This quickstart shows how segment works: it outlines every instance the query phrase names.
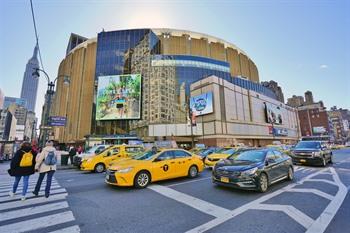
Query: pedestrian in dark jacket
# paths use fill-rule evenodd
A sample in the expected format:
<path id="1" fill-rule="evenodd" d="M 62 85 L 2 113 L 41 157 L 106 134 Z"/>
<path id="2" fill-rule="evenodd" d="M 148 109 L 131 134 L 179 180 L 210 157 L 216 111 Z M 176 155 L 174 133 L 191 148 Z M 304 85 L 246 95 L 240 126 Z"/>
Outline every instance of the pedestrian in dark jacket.
<path id="1" fill-rule="evenodd" d="M 73 164 L 73 157 L 76 155 L 77 151 L 75 147 L 73 146 L 71 146 L 69 150 L 69 157 L 71 164 L 72 166 Z"/>
<path id="2" fill-rule="evenodd" d="M 12 158 L 10 166 L 10 174 L 15 177 L 15 179 L 12 190 L 9 194 L 12 198 L 14 196 L 17 190 L 18 185 L 22 177 L 23 177 L 23 184 L 22 195 L 21 199 L 23 202 L 26 198 L 27 189 L 28 189 L 29 176 L 35 173 L 35 161 L 36 153 L 32 151 L 32 148 L 30 143 L 28 142 L 24 142 L 16 153 L 14 157 Z"/>

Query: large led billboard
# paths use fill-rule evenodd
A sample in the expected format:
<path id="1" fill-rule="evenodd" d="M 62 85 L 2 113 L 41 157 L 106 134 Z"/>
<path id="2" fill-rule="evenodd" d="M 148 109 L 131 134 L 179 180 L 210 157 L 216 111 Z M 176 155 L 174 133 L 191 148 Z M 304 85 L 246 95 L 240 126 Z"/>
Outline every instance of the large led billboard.
<path id="1" fill-rule="evenodd" d="M 131 74 L 127 75 L 100 76 L 98 76 L 98 85 L 96 105 L 96 120 L 115 120 L 136 119 L 140 119 L 141 101 L 141 74 Z"/>
<path id="2" fill-rule="evenodd" d="M 207 92 L 209 93 L 206 93 L 196 96 L 190 98 L 190 107 L 195 115 L 196 116 L 198 116 L 208 114 L 213 112 L 213 93 L 211 92 Z"/>
<path id="3" fill-rule="evenodd" d="M 282 117 L 282 113 L 280 109 L 281 108 L 277 106 L 269 103 L 265 103 L 265 107 L 266 113 L 267 123 L 275 124 L 280 125 L 284 124 L 283 123 Z"/>

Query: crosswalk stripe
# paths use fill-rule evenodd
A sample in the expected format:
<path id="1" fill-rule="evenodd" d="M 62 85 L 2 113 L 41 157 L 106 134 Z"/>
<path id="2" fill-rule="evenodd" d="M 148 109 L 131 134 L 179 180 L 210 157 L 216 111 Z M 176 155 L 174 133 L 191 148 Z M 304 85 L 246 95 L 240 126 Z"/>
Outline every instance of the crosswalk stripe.
<path id="1" fill-rule="evenodd" d="M 65 201 L 61 201 L 63 202 L 52 203 L 44 205 L 38 206 L 22 209 L 11 211 L 4 212 L 0 213 L 0 225 L 2 220 L 3 221 L 4 221 L 22 217 L 28 216 L 40 213 L 67 208 L 68 208 L 68 203 Z"/>
<path id="2" fill-rule="evenodd" d="M 14 182 L 11 182 L 5 185 L 1 185 L 0 188 L 0 189 L 10 187 L 12 187 Z M 33 185 L 34 183 L 34 185 L 38 182 L 34 181 L 36 182 L 32 181 L 34 182 L 28 182 L 29 185 Z M 18 185 L 19 186 L 23 186 L 23 182 L 21 180 Z M 59 184 L 56 182 L 52 181 L 51 184 Z M 42 184 L 46 184 L 46 180 L 45 182 L 42 182 Z"/>
<path id="3" fill-rule="evenodd" d="M 2 180 L 0 177 L 1 180 L 0 187 L 6 185 L 13 183 L 14 183 L 15 179 L 15 178 L 10 179 L 6 180 Z M 38 178 L 39 177 L 30 177 L 29 179 L 29 183 L 37 182 Z M 57 180 L 53 179 L 52 178 L 52 182 L 57 182 Z M 20 183 L 24 182 L 23 181 L 23 178 L 21 178 Z M 46 181 L 46 178 L 44 178 L 43 182 Z"/>
<path id="4" fill-rule="evenodd" d="M 21 197 L 21 195 L 16 196 L 18 197 L 12 197 L 8 196 L 2 197 L 0 199 L 0 205 L 1 203 L 1 202 L 12 201 L 12 200 L 16 200 L 20 201 Z M 51 190 L 49 195 L 59 193 L 66 192 L 66 189 L 65 188 L 61 188 L 59 189 Z M 28 197 L 33 197 L 34 195 L 30 193 L 27 193 Z"/>
<path id="5" fill-rule="evenodd" d="M 48 232 L 51 233 L 79 233 L 80 231 L 80 229 L 78 225 L 75 225 L 70 227 L 59 229 L 59 230 Z"/>
<path id="6" fill-rule="evenodd" d="M 12 187 L 6 190 L 0 191 L 0 197 L 8 195 L 11 190 L 12 192 Z M 34 191 L 35 187 L 35 186 L 31 187 L 28 187 L 27 193 Z M 21 194 L 22 190 L 22 187 L 18 187 L 20 188 L 17 188 L 17 192 L 16 193 L 17 195 Z M 51 189 L 54 189 L 61 188 L 61 186 L 57 185 L 53 185 L 52 184 Z M 41 188 L 42 190 L 45 189 L 45 185 L 42 185 Z"/>
<path id="7" fill-rule="evenodd" d="M 0 189 L 10 187 L 12 187 L 14 182 L 10 182 L 12 183 L 9 183 L 5 185 L 0 186 Z M 38 182 L 34 181 L 36 182 L 28 182 L 29 185 L 34 185 Z M 23 182 L 22 181 L 17 185 L 19 186 L 23 186 Z M 51 184 L 59 184 L 56 182 L 51 182 Z M 45 182 L 42 182 L 42 184 L 46 184 L 46 180 Z"/>
<path id="8" fill-rule="evenodd" d="M 41 228 L 52 226 L 63 223 L 73 221 L 75 220 L 72 212 L 71 211 L 67 211 L 65 212 L 51 215 L 33 219 L 15 223 L 2 226 L 0 226 L 0 231 L 3 232 L 22 232 L 40 229 Z"/>
<path id="9" fill-rule="evenodd" d="M 1 193 L 8 192 L 12 190 L 12 186 L 11 186 L 9 187 L 8 187 L 0 189 L 0 196 L 1 194 Z M 57 184 L 53 184 L 52 183 L 51 188 L 56 187 L 61 187 L 61 186 Z M 35 185 L 30 185 L 29 184 L 28 189 L 34 189 L 35 187 Z M 23 186 L 18 186 L 17 191 L 18 193 L 18 191 L 23 189 Z M 41 188 L 46 187 L 46 184 L 42 184 L 41 187 Z"/>
<path id="10" fill-rule="evenodd" d="M 66 198 L 67 194 L 68 193 L 61 193 L 63 194 L 50 195 L 50 197 L 48 199 L 44 197 L 40 197 L 36 198 L 28 199 L 25 201 L 18 201 L 8 202 L 0 204 L 0 211 L 18 207 L 25 207 L 29 205 L 44 203 L 51 201 L 61 200 Z"/>
<path id="11" fill-rule="evenodd" d="M 14 179 L 8 182 L 3 184 L 0 184 L 0 188 L 8 186 L 12 186 L 14 182 Z M 31 180 L 27 183 L 30 184 L 35 184 L 37 183 L 37 179 L 33 180 Z M 23 184 L 23 180 L 21 179 L 19 183 L 20 184 L 18 185 Z M 52 183 L 57 183 L 57 181 L 52 180 L 51 184 Z M 42 183 L 46 182 L 46 181 L 45 179 Z"/>

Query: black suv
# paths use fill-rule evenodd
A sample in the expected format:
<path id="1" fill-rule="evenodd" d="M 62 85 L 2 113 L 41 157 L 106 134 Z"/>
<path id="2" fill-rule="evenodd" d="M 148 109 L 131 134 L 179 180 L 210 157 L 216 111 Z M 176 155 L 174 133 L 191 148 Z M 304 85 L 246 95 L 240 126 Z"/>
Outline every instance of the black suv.
<path id="1" fill-rule="evenodd" d="M 325 167 L 328 163 L 332 163 L 332 151 L 330 150 L 325 142 L 315 141 L 300 141 L 293 149 L 291 152 L 291 156 L 293 161 L 293 163 L 305 164 L 316 165 L 320 165 Z"/>

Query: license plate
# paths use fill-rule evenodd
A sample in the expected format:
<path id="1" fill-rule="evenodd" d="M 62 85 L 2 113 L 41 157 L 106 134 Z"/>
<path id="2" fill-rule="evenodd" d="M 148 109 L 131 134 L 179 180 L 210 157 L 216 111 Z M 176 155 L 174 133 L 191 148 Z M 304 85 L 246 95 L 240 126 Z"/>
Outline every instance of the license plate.
<path id="1" fill-rule="evenodd" d="M 304 159 L 300 159 L 300 162 L 305 163 L 307 161 Z"/>
<path id="2" fill-rule="evenodd" d="M 107 174 L 105 178 L 108 180 L 109 179 L 109 175 Z"/>
<path id="3" fill-rule="evenodd" d="M 224 183 L 229 183 L 229 178 L 227 177 L 221 177 L 220 181 Z"/>

